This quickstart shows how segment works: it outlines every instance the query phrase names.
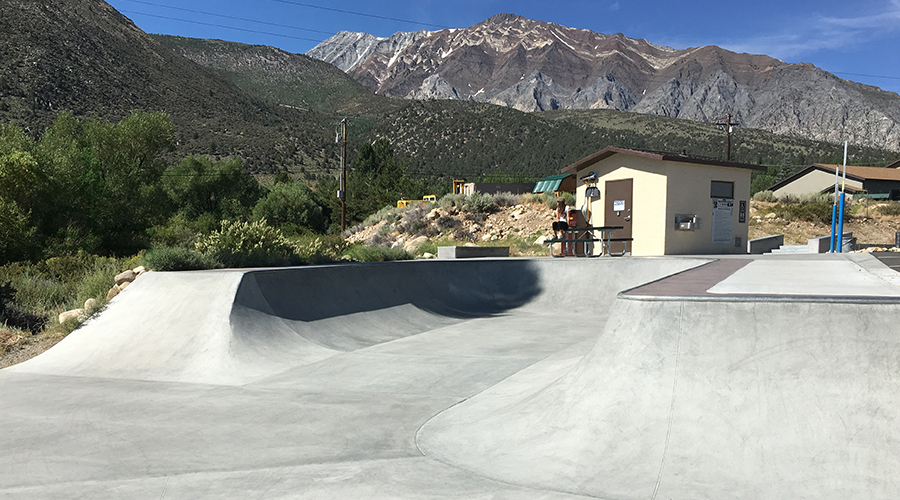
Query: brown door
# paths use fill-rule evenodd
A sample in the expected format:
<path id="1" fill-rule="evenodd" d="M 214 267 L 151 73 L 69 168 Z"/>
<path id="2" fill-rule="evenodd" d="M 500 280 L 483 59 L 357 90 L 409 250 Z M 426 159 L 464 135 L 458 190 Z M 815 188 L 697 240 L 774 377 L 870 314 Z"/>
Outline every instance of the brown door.
<path id="1" fill-rule="evenodd" d="M 633 178 L 615 181 L 607 181 L 605 185 L 605 200 L 605 226 L 621 226 L 624 228 L 611 233 L 611 238 L 632 238 L 632 228 Z M 613 253 L 622 253 L 624 242 L 612 242 L 610 250 Z M 628 249 L 634 248 L 629 244 Z"/>

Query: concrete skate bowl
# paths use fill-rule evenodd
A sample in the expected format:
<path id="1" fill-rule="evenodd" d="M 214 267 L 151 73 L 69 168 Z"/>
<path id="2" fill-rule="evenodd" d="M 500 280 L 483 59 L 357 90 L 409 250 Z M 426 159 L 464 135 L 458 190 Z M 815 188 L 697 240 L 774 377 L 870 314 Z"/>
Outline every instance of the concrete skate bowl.
<path id="1" fill-rule="evenodd" d="M 900 307 L 897 303 L 754 300 L 639 300 L 625 296 L 618 300 L 592 351 L 561 378 L 539 385 L 516 382 L 528 373 L 520 373 L 435 417 L 421 428 L 416 442 L 424 453 L 441 461 L 504 482 L 607 499 L 733 498 L 744 499 L 892 499 L 900 497 L 900 345 L 897 335 Z"/>
<path id="2" fill-rule="evenodd" d="M 248 384 L 298 366 L 317 362 L 341 353 L 358 350 L 475 319 L 543 315 L 550 326 L 561 310 L 570 315 L 587 314 L 592 326 L 603 320 L 616 292 L 702 264 L 706 260 L 640 259 L 600 261 L 508 260 L 428 261 L 263 270 L 237 270 L 147 274 L 112 302 L 107 310 L 39 357 L 14 367 L 14 371 L 45 374 L 232 385 Z"/>

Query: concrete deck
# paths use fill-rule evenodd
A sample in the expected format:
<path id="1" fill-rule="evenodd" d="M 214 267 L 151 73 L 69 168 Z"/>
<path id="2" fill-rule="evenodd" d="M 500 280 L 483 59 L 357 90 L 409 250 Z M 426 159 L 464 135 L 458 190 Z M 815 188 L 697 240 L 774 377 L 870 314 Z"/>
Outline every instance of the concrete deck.
<path id="1" fill-rule="evenodd" d="M 112 301 L 109 308 L 43 355 L 0 372 L 0 498 L 539 498 L 817 498 L 896 498 L 900 492 L 900 346 L 894 334 L 900 315 L 899 275 L 869 255 L 733 258 L 516 259 L 413 262 L 271 270 L 147 274 Z"/>

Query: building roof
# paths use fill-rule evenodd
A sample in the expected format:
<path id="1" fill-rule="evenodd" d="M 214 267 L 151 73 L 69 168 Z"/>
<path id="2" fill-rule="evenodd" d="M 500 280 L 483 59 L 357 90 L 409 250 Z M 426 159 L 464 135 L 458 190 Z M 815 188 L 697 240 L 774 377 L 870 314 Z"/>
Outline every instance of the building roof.
<path id="1" fill-rule="evenodd" d="M 900 169 L 894 168 L 855 166 L 847 165 L 846 170 L 847 178 L 860 182 L 868 180 L 896 181 L 900 183 Z M 842 176 L 843 174 L 843 166 L 831 164 L 813 164 L 773 185 L 767 189 L 773 191 L 783 187 L 806 175 L 810 172 L 816 170 L 834 174 L 837 168 Z"/>
<path id="2" fill-rule="evenodd" d="M 617 154 L 621 154 L 651 159 L 659 161 L 671 161 L 706 165 L 748 169 L 752 170 L 765 171 L 766 167 L 744 163 L 722 160 L 718 158 L 682 153 L 673 153 L 609 146 L 602 150 L 578 161 L 561 170 L 565 173 L 574 173 L 581 169 Z"/>
<path id="3" fill-rule="evenodd" d="M 554 192 L 559 190 L 562 181 L 568 177 L 572 176 L 572 174 L 557 174 L 540 179 L 534 186 L 533 193 Z"/>
<path id="4" fill-rule="evenodd" d="M 885 168 L 900 169 L 900 160 L 897 160 L 893 162 L 886 165 Z"/>

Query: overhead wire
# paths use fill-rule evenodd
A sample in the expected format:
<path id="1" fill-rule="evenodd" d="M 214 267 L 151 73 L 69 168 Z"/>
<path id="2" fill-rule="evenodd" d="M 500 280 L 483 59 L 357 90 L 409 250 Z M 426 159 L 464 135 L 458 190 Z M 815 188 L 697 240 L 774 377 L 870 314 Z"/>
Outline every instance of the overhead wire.
<path id="1" fill-rule="evenodd" d="M 122 0 L 127 2 L 169 9 L 227 19 L 264 25 L 323 34 L 332 35 L 332 32 L 321 30 L 290 25 L 257 20 L 234 16 L 186 8 L 167 5 L 141 0 Z"/>
<path id="2" fill-rule="evenodd" d="M 187 23 L 220 28 L 266 35 L 305 41 L 320 43 L 321 40 L 304 37 L 269 32 L 247 28 L 236 27 L 200 21 L 184 19 L 147 13 L 124 10 L 120 10 L 119 12 L 132 15 L 138 15 Z"/>
<path id="3" fill-rule="evenodd" d="M 270 0 L 268 1 L 279 3 L 316 9 L 339 13 L 348 14 L 372 18 L 397 22 L 422 26 L 427 26 L 445 29 L 452 28 L 451 26 L 429 23 L 373 14 L 315 5 L 287 0 Z"/>

